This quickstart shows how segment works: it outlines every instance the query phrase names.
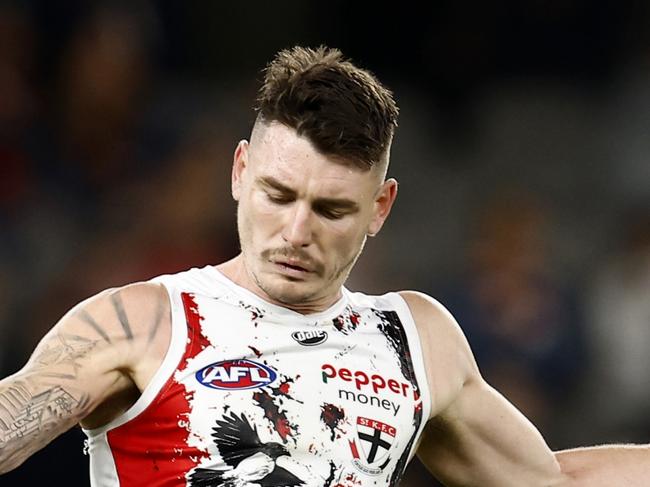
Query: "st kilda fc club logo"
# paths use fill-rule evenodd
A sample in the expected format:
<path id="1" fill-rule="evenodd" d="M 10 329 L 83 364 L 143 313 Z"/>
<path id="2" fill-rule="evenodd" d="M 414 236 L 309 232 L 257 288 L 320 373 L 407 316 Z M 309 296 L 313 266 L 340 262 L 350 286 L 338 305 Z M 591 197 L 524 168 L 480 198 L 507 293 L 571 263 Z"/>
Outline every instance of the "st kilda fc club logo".
<path id="1" fill-rule="evenodd" d="M 356 438 L 349 442 L 353 457 L 353 464 L 361 471 L 367 474 L 374 475 L 380 475 L 390 461 L 390 457 L 388 454 L 394 442 L 396 434 L 396 429 L 388 424 L 368 418 L 362 417 L 357 417 L 356 432 Z"/>

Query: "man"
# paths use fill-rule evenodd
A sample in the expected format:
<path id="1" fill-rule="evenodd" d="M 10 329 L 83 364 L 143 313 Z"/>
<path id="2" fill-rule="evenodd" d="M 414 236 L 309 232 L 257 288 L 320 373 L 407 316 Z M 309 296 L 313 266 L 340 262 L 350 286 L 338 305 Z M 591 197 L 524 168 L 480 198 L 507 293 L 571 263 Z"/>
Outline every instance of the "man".
<path id="1" fill-rule="evenodd" d="M 348 292 L 343 285 L 368 237 L 379 233 L 397 195 L 397 181 L 385 178 L 398 110 L 390 94 L 372 75 L 343 60 L 338 50 L 296 48 L 280 52 L 267 69 L 258 102 L 258 116 L 249 141 L 240 141 L 233 156 L 232 195 L 238 202 L 238 227 L 242 251 L 232 261 L 103 292 L 71 309 L 40 343 L 24 369 L 0 382 L 0 472 L 11 470 L 59 434 L 80 422 L 89 438 L 92 486 L 171 485 L 240 487 L 249 486 L 395 486 L 415 451 L 426 465 L 446 486 L 634 486 L 650 483 L 650 455 L 645 447 L 614 447 L 566 452 L 554 456 L 533 426 L 481 378 L 465 338 L 449 313 L 433 299 L 416 292 L 391 293 L 377 297 Z"/>

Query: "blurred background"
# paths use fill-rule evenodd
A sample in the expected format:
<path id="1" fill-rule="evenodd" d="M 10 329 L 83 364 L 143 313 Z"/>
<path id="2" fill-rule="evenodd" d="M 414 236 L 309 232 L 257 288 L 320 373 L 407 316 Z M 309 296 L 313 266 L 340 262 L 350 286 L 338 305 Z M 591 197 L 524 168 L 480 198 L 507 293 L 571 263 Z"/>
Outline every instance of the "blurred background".
<path id="1" fill-rule="evenodd" d="M 650 441 L 650 18 L 648 3 L 609 0 L 438 1 L 417 7 L 401 1 L 386 8 L 343 1 L 228 2 L 0 0 L 0 376 L 18 371 L 41 336 L 75 303 L 105 288 L 231 258 L 238 249 L 228 178 L 235 144 L 249 135 L 260 71 L 278 49 L 296 45 L 331 45 L 372 71 L 392 89 L 402 110 L 389 173 L 400 181 L 400 196 L 382 235 L 370 241 L 347 287 L 376 293 L 411 287 L 432 294 L 452 311 L 467 334 L 483 374 L 537 425 L 554 449 L 594 443 Z M 89 485 L 82 433 L 75 428 L 0 481 L 1 486 L 41 485 L 44 479 L 69 486 Z M 401 485 L 409 487 L 437 485 L 415 460 Z"/>

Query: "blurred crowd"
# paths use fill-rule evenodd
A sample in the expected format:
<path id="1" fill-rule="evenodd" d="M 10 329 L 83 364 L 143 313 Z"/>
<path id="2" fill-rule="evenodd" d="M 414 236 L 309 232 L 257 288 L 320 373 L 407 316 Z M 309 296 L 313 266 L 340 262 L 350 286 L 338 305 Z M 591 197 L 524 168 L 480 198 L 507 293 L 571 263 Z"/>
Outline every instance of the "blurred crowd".
<path id="1" fill-rule="evenodd" d="M 450 4 L 431 13 L 458 22 L 429 34 L 406 32 L 402 52 L 398 42 L 376 40 L 376 50 L 367 43 L 371 28 L 360 23 L 357 42 L 341 27 L 328 32 L 322 23 L 337 16 L 330 10 L 314 34 L 297 25 L 303 17 L 315 22 L 316 9 L 295 1 L 286 22 L 296 22 L 296 38 L 273 31 L 266 45 L 233 37 L 234 47 L 209 28 L 227 27 L 246 36 L 257 35 L 235 7 L 225 12 L 205 6 L 196 13 L 170 2 L 66 2 L 56 7 L 44 2 L 2 2 L 0 11 L 0 377 L 22 367 L 36 343 L 69 307 L 102 289 L 224 260 L 238 253 L 234 205 L 230 196 L 230 166 L 236 141 L 249 135 L 258 71 L 277 49 L 299 42 L 333 44 L 389 82 L 402 109 L 393 152 L 391 174 L 400 181 L 400 193 L 393 215 L 379 237 L 371 240 L 350 281 L 350 288 L 378 292 L 411 287 L 430 293 L 450 309 L 466 333 L 484 376 L 533 421 L 554 449 L 601 442 L 650 441 L 650 390 L 646 383 L 650 360 L 650 50 L 631 40 L 619 53 L 607 48 L 602 69 L 558 70 L 545 58 L 536 65 L 530 57 L 521 59 L 521 72 L 490 51 L 506 44 L 503 34 L 489 36 Z M 41 481 L 45 471 L 68 478 L 66 485 L 88 485 L 82 433 L 74 429 L 27 463 L 27 467 L 3 477 L 1 485 L 31 485 Z M 602 35 L 620 47 L 622 30 L 645 18 L 608 10 L 606 1 L 591 7 L 594 31 L 607 13 L 621 24 Z M 559 25 L 560 39 L 579 54 L 579 43 L 560 28 L 586 3 L 574 2 L 563 10 L 552 2 L 538 2 L 552 8 L 538 25 Z M 431 484 L 422 466 L 414 462 L 402 484 L 409 487 Z M 412 20 L 398 7 L 394 20 L 404 30 Z M 423 52 L 413 70 L 402 69 L 418 49 Z M 503 71 L 477 71 L 501 60 Z M 400 62 L 381 61 L 381 51 L 400 57 Z M 354 7 L 347 14 L 349 23 L 363 16 Z M 375 26 L 389 21 L 369 12 Z M 444 56 L 438 41 L 451 48 Z M 205 43 L 216 42 L 212 56 Z"/>

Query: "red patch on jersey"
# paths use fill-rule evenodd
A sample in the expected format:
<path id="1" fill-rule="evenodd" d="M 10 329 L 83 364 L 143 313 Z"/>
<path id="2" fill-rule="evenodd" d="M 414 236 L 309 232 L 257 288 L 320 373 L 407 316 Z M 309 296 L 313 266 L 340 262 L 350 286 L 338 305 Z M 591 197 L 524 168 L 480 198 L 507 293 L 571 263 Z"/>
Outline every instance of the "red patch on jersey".
<path id="1" fill-rule="evenodd" d="M 188 346 L 185 355 L 178 368 L 180 370 L 186 369 L 188 360 L 194 357 L 205 348 L 211 345 L 207 338 L 201 333 L 201 322 L 204 318 L 200 315 L 198 306 L 192 294 L 188 293 L 182 293 L 181 295 L 186 317 L 188 332 Z"/>
<path id="2" fill-rule="evenodd" d="M 148 487 L 165 487 L 171 484 L 185 485 L 185 475 L 199 464 L 203 458 L 210 457 L 207 452 L 188 446 L 189 430 L 189 415 L 191 411 L 191 396 L 182 384 L 177 383 L 172 375 L 163 386 L 156 397 L 143 412 L 130 421 L 108 432 L 107 438 L 115 463 L 120 485 L 141 485 L 144 478 Z M 188 336 L 185 352 L 176 370 L 184 370 L 188 361 L 210 344 L 201 332 L 201 316 L 193 295 L 186 293 L 181 294 L 185 310 Z"/>

